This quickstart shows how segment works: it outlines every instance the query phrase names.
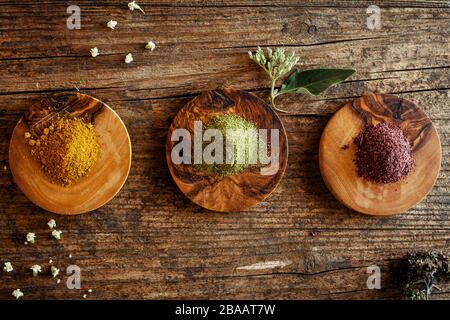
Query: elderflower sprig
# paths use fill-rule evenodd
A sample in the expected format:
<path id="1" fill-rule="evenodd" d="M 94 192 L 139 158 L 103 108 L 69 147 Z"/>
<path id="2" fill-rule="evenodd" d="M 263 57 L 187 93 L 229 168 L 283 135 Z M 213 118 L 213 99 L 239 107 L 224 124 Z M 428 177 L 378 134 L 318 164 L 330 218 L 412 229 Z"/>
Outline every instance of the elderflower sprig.
<path id="1" fill-rule="evenodd" d="M 271 80 L 271 86 L 270 101 L 273 108 L 278 111 L 283 112 L 287 112 L 277 108 L 275 104 L 275 98 L 282 94 L 275 88 L 277 80 L 287 74 L 298 62 L 300 58 L 296 56 L 294 52 L 289 53 L 291 54 L 286 55 L 284 48 L 279 47 L 274 51 L 270 48 L 266 48 L 266 55 L 264 52 L 259 46 L 254 55 L 250 50 L 248 53 L 250 58 L 256 63 L 267 73 Z"/>
<path id="2" fill-rule="evenodd" d="M 277 48 L 274 52 L 271 48 L 267 48 L 265 53 L 259 46 L 255 53 L 248 52 L 250 59 L 256 63 L 267 73 L 271 80 L 270 102 L 273 109 L 282 112 L 287 112 L 276 107 L 275 102 L 275 98 L 283 94 L 290 93 L 301 93 L 313 96 L 317 95 L 325 91 L 329 88 L 343 81 L 357 71 L 352 69 L 316 69 L 301 71 L 298 69 L 295 70 L 287 77 L 279 88 L 275 88 L 278 80 L 288 74 L 294 67 L 298 63 L 299 59 L 294 52 L 287 54 L 283 48 Z"/>

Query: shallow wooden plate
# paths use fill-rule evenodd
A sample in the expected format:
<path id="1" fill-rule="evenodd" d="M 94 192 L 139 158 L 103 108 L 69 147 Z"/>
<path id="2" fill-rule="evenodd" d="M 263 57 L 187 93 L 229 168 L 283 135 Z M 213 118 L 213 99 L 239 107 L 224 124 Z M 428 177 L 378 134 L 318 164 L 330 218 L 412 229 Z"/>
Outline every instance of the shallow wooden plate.
<path id="1" fill-rule="evenodd" d="M 343 106 L 331 119 L 327 125 L 321 137 L 319 152 L 319 161 L 321 173 L 326 184 L 335 197 L 345 205 L 356 211 L 371 215 L 392 215 L 401 213 L 416 205 L 431 191 L 440 171 L 441 155 L 441 147 L 439 137 L 431 121 L 421 109 L 411 102 L 392 95 L 380 94 L 369 94 Z M 403 130 L 412 147 L 415 164 L 413 171 L 402 181 L 392 184 L 378 184 L 370 182 L 358 176 L 354 162 L 356 146 L 353 144 L 353 140 L 365 126 L 379 123 L 384 121 L 395 123 Z"/>
<path id="2" fill-rule="evenodd" d="M 254 95 L 244 91 L 232 89 L 223 89 L 205 92 L 192 100 L 178 112 L 169 129 L 166 146 L 166 158 L 170 172 L 179 189 L 191 200 L 200 206 L 214 211 L 225 212 L 233 212 L 245 210 L 254 206 L 269 196 L 272 191 L 276 188 L 284 174 L 287 165 L 288 149 L 286 133 L 282 123 L 267 103 Z M 262 175 L 259 168 L 251 168 L 239 174 L 225 177 L 215 174 L 202 172 L 194 169 L 193 165 L 183 164 L 175 165 L 171 159 L 171 153 L 173 146 L 179 142 L 171 140 L 173 130 L 180 128 L 187 129 L 193 137 L 194 121 L 198 120 L 206 124 L 213 116 L 226 113 L 235 114 L 255 123 L 259 129 L 279 129 L 279 169 L 271 175 Z"/>
<path id="3" fill-rule="evenodd" d="M 9 164 L 14 180 L 18 186 L 29 199 L 38 206 L 51 212 L 66 215 L 85 213 L 99 208 L 108 202 L 120 191 L 128 176 L 131 163 L 131 145 L 127 129 L 118 115 L 107 105 L 95 98 L 81 93 L 70 93 L 68 94 L 60 94 L 47 97 L 32 106 L 23 118 L 17 124 L 12 135 L 9 151 Z M 88 114 L 94 126 L 98 139 L 101 148 L 99 158 L 87 176 L 82 178 L 69 187 L 64 187 L 50 182 L 40 168 L 40 164 L 31 156 L 29 148 L 24 138 L 24 133 L 29 131 L 29 125 L 34 125 L 35 130 L 43 130 L 42 119 L 50 117 L 56 113 L 49 114 L 48 107 L 53 107 L 58 111 L 64 110 L 73 115 Z"/>

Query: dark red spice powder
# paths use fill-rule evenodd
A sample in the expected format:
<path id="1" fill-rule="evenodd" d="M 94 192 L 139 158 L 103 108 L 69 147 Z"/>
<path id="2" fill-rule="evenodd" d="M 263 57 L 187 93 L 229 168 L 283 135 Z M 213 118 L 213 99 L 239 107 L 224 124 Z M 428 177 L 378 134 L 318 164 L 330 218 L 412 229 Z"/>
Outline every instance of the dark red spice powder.
<path id="1" fill-rule="evenodd" d="M 355 161 L 358 175 L 373 182 L 386 184 L 397 182 L 408 175 L 413 167 L 414 161 L 411 152 L 412 152 L 410 144 L 401 129 L 397 126 L 390 123 L 383 122 L 373 126 L 368 126 L 362 130 L 358 136 L 353 140 L 357 148 Z"/>

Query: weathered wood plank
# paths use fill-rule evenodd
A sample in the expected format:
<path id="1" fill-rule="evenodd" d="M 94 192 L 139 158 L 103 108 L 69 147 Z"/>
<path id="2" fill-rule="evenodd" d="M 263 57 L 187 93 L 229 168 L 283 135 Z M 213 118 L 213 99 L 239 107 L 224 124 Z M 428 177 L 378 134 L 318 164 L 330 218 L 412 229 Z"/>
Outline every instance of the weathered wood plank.
<path id="1" fill-rule="evenodd" d="M 450 159 L 450 105 L 449 50 L 450 10 L 446 1 L 265 1 L 138 1 L 146 9 L 147 15 L 129 12 L 124 1 L 77 1 L 82 10 L 82 30 L 70 31 L 65 28 L 67 2 L 33 1 L 11 7 L 10 1 L 0 0 L 0 137 L 0 263 L 9 260 L 15 264 L 16 273 L 0 275 L 0 299 L 9 298 L 12 290 L 19 286 L 29 298 L 80 298 L 89 287 L 95 290 L 91 298 L 305 298 L 348 299 L 399 298 L 399 288 L 391 279 L 395 271 L 393 264 L 409 250 L 434 248 L 447 250 L 450 243 Z M 279 100 L 292 114 L 282 116 L 289 137 L 289 166 L 281 185 L 270 198 L 248 212 L 225 214 L 212 213 L 195 206 L 180 194 L 171 180 L 165 164 L 164 147 L 167 130 L 177 111 L 189 100 L 201 91 L 227 86 L 245 89 L 266 98 L 268 81 L 245 54 L 258 45 L 287 46 L 301 56 L 305 68 L 321 66 L 355 67 L 359 72 L 345 83 L 316 98 L 293 95 Z M 12 182 L 7 160 L 9 137 L 16 122 L 32 101 L 47 93 L 70 90 L 76 87 L 109 103 L 126 122 L 133 144 L 133 163 L 129 179 L 121 193 L 109 204 L 91 214 L 77 217 L 55 217 L 64 234 L 59 244 L 49 237 L 46 222 L 55 216 L 32 205 Z M 422 106 L 434 122 L 439 132 L 443 149 L 442 171 L 434 189 L 421 204 L 401 216 L 383 219 L 370 218 L 350 211 L 337 202 L 327 190 L 318 171 L 317 154 L 321 131 L 332 114 L 344 103 L 373 90 L 397 94 Z M 50 257 L 62 268 L 74 263 L 82 267 L 83 291 L 67 290 L 64 283 L 57 285 L 47 272 Z M 382 30 L 369 32 L 366 27 L 366 7 L 373 4 L 382 6 Z M 382 268 L 382 290 L 367 290 L 366 267 L 374 263 Z M 47 274 L 37 278 L 31 278 L 29 266 L 42 262 Z M 23 245 L 25 234 L 31 231 L 38 233 L 38 245 Z M 150 38 L 158 43 L 158 49 L 151 53 L 141 48 Z M 108 30 L 104 24 L 112 18 L 120 21 L 116 31 Z M 126 66 L 122 61 L 127 52 L 134 52 L 135 63 Z M 89 48 L 96 46 L 105 54 L 94 59 L 89 56 Z M 435 298 L 450 299 L 450 286 L 445 286 Z M 315 24 L 317 33 L 308 33 L 307 24 Z M 280 266 L 254 269 L 261 263 Z"/>

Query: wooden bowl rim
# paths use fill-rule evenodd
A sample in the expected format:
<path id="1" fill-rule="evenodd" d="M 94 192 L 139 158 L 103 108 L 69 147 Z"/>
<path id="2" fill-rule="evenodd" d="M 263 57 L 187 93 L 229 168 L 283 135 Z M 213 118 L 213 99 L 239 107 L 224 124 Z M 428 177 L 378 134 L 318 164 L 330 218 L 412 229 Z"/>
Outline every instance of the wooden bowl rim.
<path id="1" fill-rule="evenodd" d="M 289 146 L 287 133 L 283 122 L 279 116 L 270 106 L 266 101 L 252 93 L 245 90 L 230 88 L 216 88 L 218 89 L 206 90 L 201 92 L 196 96 L 191 99 L 181 107 L 173 118 L 169 127 L 166 140 L 165 152 L 166 154 L 166 162 L 172 179 L 180 192 L 196 205 L 209 211 L 219 213 L 242 212 L 255 207 L 260 203 L 268 198 L 275 190 L 279 185 L 285 174 L 289 160 Z M 286 149 L 286 154 L 285 161 L 280 161 L 280 163 L 284 163 L 284 166 L 280 166 L 273 188 L 268 193 L 264 194 L 263 198 L 252 205 L 243 207 L 239 210 L 219 210 L 205 207 L 195 201 L 184 192 L 178 184 L 174 176 L 172 163 L 169 155 L 167 151 L 171 140 L 172 124 L 179 114 L 195 100 L 198 99 L 202 96 L 217 90 L 223 90 L 237 92 L 241 92 L 247 95 L 249 95 L 258 100 L 265 109 L 267 111 L 272 113 L 277 121 L 280 123 L 282 135 L 284 136 Z"/>
<path id="2" fill-rule="evenodd" d="M 87 94 L 79 92 L 67 92 L 61 93 L 50 94 L 50 96 L 55 95 L 68 95 L 85 96 L 91 99 L 99 102 L 111 112 L 119 122 L 124 130 L 127 140 L 129 151 L 128 163 L 126 175 L 114 194 L 102 203 L 95 207 L 91 209 L 84 210 L 67 213 L 67 211 L 56 211 L 52 209 L 51 210 L 42 205 L 38 204 L 31 200 L 18 184 L 16 183 L 17 186 L 26 197 L 30 201 L 35 205 L 39 207 L 44 210 L 60 215 L 65 216 L 71 216 L 83 214 L 91 212 L 96 210 L 102 207 L 111 201 L 121 191 L 127 180 L 131 169 L 132 159 L 132 151 L 131 140 L 126 125 L 116 111 L 107 104 L 99 99 Z M 8 155 L 8 159 L 10 159 L 11 155 L 12 138 L 16 129 L 20 125 L 24 118 L 23 115 L 18 121 L 15 126 L 12 132 L 9 144 Z M 14 183 L 16 179 L 14 171 L 15 171 L 14 166 L 10 166 L 10 170 L 14 181 Z"/>
<path id="3" fill-rule="evenodd" d="M 401 98 L 392 94 L 378 93 L 374 92 L 363 95 L 360 97 L 344 103 L 331 117 L 328 121 L 322 133 L 319 144 L 319 152 L 318 154 L 319 166 L 322 178 L 329 191 L 340 203 L 356 212 L 373 217 L 388 217 L 403 214 L 423 201 L 432 190 L 438 178 L 441 169 L 442 155 L 442 147 L 439 134 L 430 117 L 415 103 L 407 99 Z M 329 182 L 324 175 L 323 168 L 323 164 L 322 139 L 324 138 L 324 134 L 332 119 L 347 106 L 353 102 L 362 99 L 367 96 L 378 96 L 391 98 L 400 100 L 411 104 L 425 115 L 430 122 L 432 128 L 436 134 L 437 141 L 439 145 L 439 160 L 436 172 L 432 180 L 433 182 L 431 186 L 418 201 L 412 204 L 401 212 L 372 213 L 362 210 L 362 208 L 354 206 L 354 203 L 346 203 L 334 190 L 330 185 Z M 367 180 L 366 183 L 379 186 L 377 184 Z"/>

